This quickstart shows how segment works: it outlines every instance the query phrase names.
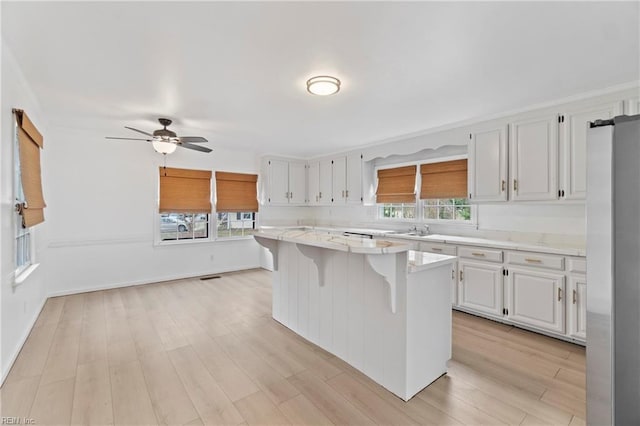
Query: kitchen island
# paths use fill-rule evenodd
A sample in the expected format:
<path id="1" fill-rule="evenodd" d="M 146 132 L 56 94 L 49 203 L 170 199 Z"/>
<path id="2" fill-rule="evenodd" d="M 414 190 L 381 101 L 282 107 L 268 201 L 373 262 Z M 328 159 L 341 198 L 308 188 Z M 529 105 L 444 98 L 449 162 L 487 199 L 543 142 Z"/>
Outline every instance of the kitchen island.
<path id="1" fill-rule="evenodd" d="M 451 318 L 450 295 L 451 265 L 456 257 L 412 251 L 411 244 L 350 236 L 306 229 L 283 229 L 273 228 L 258 232 L 254 237 L 262 245 L 270 251 L 273 257 L 273 318 L 298 334 L 347 362 L 396 395 L 406 401 L 447 371 L 446 364 L 451 355 Z"/>

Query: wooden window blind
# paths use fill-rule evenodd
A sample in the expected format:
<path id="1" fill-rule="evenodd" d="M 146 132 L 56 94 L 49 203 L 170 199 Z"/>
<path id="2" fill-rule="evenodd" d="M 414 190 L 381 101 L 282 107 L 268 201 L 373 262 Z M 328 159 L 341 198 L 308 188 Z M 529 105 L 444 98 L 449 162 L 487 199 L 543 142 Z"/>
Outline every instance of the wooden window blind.
<path id="1" fill-rule="evenodd" d="M 258 176 L 254 174 L 248 174 L 224 172 L 216 172 L 216 212 L 258 212 L 257 189 L 257 182 Z"/>
<path id="2" fill-rule="evenodd" d="M 43 147 L 43 137 L 24 111 L 17 109 L 13 109 L 18 126 L 18 135 L 19 155 L 21 182 L 24 196 L 24 200 L 16 206 L 22 218 L 22 227 L 27 228 L 38 224 L 44 222 L 44 209 L 46 206 L 43 195 L 41 174 L 40 151 Z"/>
<path id="3" fill-rule="evenodd" d="M 422 164 L 420 168 L 422 184 L 421 184 L 420 199 L 449 198 L 467 198 L 467 159 L 458 160 L 426 164 Z"/>
<path id="4" fill-rule="evenodd" d="M 376 203 L 411 203 L 415 202 L 415 182 L 417 166 L 409 166 L 387 169 L 382 169 L 377 172 L 378 183 L 376 193 Z"/>
<path id="5" fill-rule="evenodd" d="M 182 213 L 203 213 L 208 214 L 212 212 L 211 197 L 211 171 L 159 167 L 160 177 L 160 194 L 159 213 L 177 212 Z"/>

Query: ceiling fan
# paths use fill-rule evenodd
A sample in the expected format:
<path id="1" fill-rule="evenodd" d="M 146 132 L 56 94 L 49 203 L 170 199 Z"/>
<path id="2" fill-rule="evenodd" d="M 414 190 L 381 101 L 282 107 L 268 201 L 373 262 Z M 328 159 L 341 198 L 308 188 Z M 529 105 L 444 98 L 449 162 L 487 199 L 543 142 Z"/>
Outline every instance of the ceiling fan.
<path id="1" fill-rule="evenodd" d="M 206 143 L 209 141 L 203 137 L 195 136 L 178 137 L 175 132 L 166 128 L 171 125 L 172 120 L 165 118 L 159 118 L 158 120 L 164 129 L 159 129 L 149 133 L 141 130 L 126 126 L 124 128 L 143 134 L 149 138 L 133 138 L 111 137 L 106 137 L 107 139 L 130 140 L 139 140 L 151 142 L 156 151 L 163 154 L 168 154 L 173 153 L 178 146 L 185 148 L 207 153 L 211 152 L 212 149 L 195 144 L 202 143 Z"/>

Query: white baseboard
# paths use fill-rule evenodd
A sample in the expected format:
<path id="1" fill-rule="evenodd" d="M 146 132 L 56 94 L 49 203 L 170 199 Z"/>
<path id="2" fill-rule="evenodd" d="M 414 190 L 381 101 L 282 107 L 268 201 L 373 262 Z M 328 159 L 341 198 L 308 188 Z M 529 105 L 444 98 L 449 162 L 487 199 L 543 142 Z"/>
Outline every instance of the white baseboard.
<path id="1" fill-rule="evenodd" d="M 10 361 L 6 370 L 3 370 L 0 382 L 0 386 L 2 386 L 18 356 L 30 334 L 48 298 L 49 297 L 45 297 L 41 303 L 30 323 L 29 327 L 25 331 L 13 353 L 10 358 Z"/>
<path id="2" fill-rule="evenodd" d="M 261 268 L 260 264 L 250 264 L 227 269 L 219 269 L 207 271 L 202 271 L 192 274 L 187 275 L 183 274 L 169 275 L 147 279 L 128 281 L 75 289 L 56 291 L 48 293 L 48 297 L 57 297 L 90 292 L 133 286 L 150 284 L 154 283 L 184 279 L 194 278 L 208 275 L 239 271 L 252 269 Z"/>

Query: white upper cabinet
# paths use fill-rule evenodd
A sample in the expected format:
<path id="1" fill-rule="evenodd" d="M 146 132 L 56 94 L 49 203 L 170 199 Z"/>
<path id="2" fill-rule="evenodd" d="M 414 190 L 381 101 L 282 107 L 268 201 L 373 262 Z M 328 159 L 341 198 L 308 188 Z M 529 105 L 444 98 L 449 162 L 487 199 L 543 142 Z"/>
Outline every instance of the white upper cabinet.
<path id="1" fill-rule="evenodd" d="M 578 110 L 570 110 L 561 116 L 560 163 L 561 184 L 559 190 L 559 195 L 566 199 L 586 199 L 586 142 L 589 123 L 598 119 L 607 119 L 612 118 L 622 113 L 622 101 Z"/>
<path id="2" fill-rule="evenodd" d="M 320 160 L 319 163 L 319 205 L 331 205 L 333 187 L 332 180 L 332 160 Z"/>
<path id="3" fill-rule="evenodd" d="M 302 161 L 279 159 L 271 159 L 267 162 L 269 182 L 267 203 L 274 205 L 304 205 L 306 200 L 306 162 Z"/>
<path id="4" fill-rule="evenodd" d="M 352 154 L 346 157 L 346 203 L 360 204 L 363 200 L 362 189 L 362 154 Z"/>
<path id="5" fill-rule="evenodd" d="M 496 129 L 471 133 L 468 145 L 468 189 L 470 202 L 506 201 L 508 193 L 507 188 L 507 127 L 501 127 Z"/>
<path id="6" fill-rule="evenodd" d="M 346 204 L 346 157 L 337 157 L 332 160 L 332 204 Z"/>
<path id="7" fill-rule="evenodd" d="M 307 183 L 308 205 L 319 205 L 320 201 L 319 197 L 320 189 L 320 166 L 318 161 L 309 162 L 307 169 Z"/>
<path id="8" fill-rule="evenodd" d="M 554 114 L 538 118 L 519 121 L 512 123 L 509 130 L 509 154 L 510 160 L 509 165 L 511 200 L 552 200 L 558 198 L 558 116 Z"/>
<path id="9" fill-rule="evenodd" d="M 625 102 L 624 114 L 627 115 L 635 115 L 640 114 L 640 98 L 632 98 L 634 99 L 630 99 Z"/>
<path id="10" fill-rule="evenodd" d="M 305 204 L 306 200 L 306 162 L 294 161 L 289 161 L 289 203 L 292 204 L 301 205 Z"/>
<path id="11" fill-rule="evenodd" d="M 268 163 L 269 184 L 268 199 L 268 204 L 288 204 L 289 200 L 289 162 L 286 160 L 271 159 Z"/>

